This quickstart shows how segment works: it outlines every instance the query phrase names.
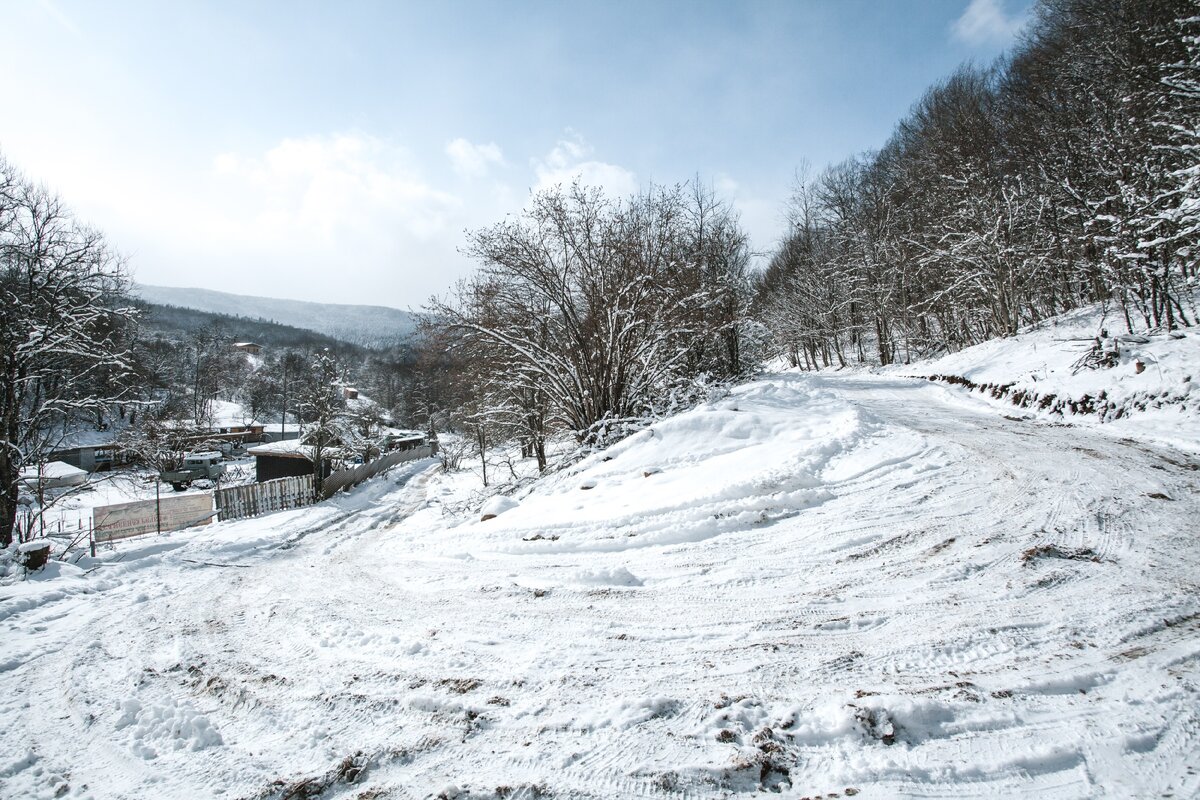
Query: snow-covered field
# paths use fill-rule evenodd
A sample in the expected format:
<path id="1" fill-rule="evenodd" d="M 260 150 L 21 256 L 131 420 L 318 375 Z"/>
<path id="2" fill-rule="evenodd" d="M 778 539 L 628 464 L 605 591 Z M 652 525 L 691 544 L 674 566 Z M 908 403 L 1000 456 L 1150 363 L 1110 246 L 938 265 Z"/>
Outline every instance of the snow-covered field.
<path id="1" fill-rule="evenodd" d="M 729 397 L 666 421 L 543 483 L 493 520 L 457 519 L 442 514 L 470 488 L 470 474 L 443 475 L 427 460 L 316 507 L 128 544 L 76 568 L 58 564 L 33 580 L 1 587 L 0 797 L 194 798 L 571 797 L 729 797 L 771 788 L 793 797 L 1193 797 L 1200 793 L 1200 630 L 1199 463 L 1194 456 L 1082 428 L 1010 419 L 959 389 L 894 376 L 782 374 L 740 388 Z"/>

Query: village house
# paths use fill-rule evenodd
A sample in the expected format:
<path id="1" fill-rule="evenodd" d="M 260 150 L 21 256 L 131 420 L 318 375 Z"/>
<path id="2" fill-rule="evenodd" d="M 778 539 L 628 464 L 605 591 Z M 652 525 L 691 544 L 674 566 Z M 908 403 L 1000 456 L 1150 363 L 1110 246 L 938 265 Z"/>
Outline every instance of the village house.
<path id="1" fill-rule="evenodd" d="M 248 418 L 241 406 L 235 403 L 219 401 L 213 401 L 211 419 L 204 429 L 205 438 L 209 440 L 237 444 L 255 443 L 264 441 L 265 424 Z"/>
<path id="2" fill-rule="evenodd" d="M 255 458 L 256 480 L 262 482 L 279 478 L 308 475 L 313 473 L 314 449 L 311 442 L 311 433 L 299 438 L 270 442 L 250 448 L 247 452 Z M 373 458 L 392 452 L 414 449 L 427 443 L 425 434 L 419 431 L 382 428 Z M 325 445 L 323 460 L 322 476 L 328 476 L 334 469 L 335 454 L 341 453 L 342 439 L 335 434 Z"/>
<path id="3" fill-rule="evenodd" d="M 79 430 L 68 435 L 48 455 L 50 460 L 59 461 L 90 473 L 107 470 L 130 463 L 130 454 L 117 445 L 115 435 L 110 431 Z"/>
<path id="4" fill-rule="evenodd" d="M 308 475 L 314 472 L 313 466 L 314 448 L 297 438 L 266 443 L 250 448 L 247 452 L 255 458 L 256 482 L 262 482 L 282 478 Z M 333 471 L 329 459 L 323 459 L 322 478 Z"/>
<path id="5" fill-rule="evenodd" d="M 273 423 L 265 423 L 262 427 L 262 441 L 267 443 L 295 439 L 299 438 L 302 433 L 300 424 L 296 422 L 288 422 L 286 423 L 277 422 Z"/>

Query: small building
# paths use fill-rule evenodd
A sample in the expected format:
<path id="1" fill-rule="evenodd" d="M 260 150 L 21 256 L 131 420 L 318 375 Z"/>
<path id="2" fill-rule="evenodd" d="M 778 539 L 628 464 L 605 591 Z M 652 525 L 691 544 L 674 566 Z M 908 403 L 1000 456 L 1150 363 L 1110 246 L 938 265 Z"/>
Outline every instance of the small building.
<path id="1" fill-rule="evenodd" d="M 211 403 L 211 417 L 202 424 L 193 423 L 206 440 L 225 442 L 236 444 L 254 443 L 264 441 L 264 424 L 249 418 L 241 405 L 228 401 L 216 400 Z"/>
<path id="2" fill-rule="evenodd" d="M 262 426 L 262 441 L 269 443 L 296 439 L 300 437 L 301 433 L 301 425 L 295 422 L 285 423 L 267 423 Z"/>
<path id="3" fill-rule="evenodd" d="M 252 422 L 244 424 L 214 425 L 207 434 L 208 438 L 239 443 L 256 442 L 265 441 L 264 433 L 265 425 L 257 422 Z"/>
<path id="4" fill-rule="evenodd" d="M 255 458 L 256 481 L 261 482 L 281 478 L 302 476 L 312 474 L 314 453 L 312 446 L 305 444 L 298 438 L 258 445 L 246 451 Z M 324 459 L 322 475 L 327 476 L 331 471 L 331 466 L 328 460 Z"/>
<path id="5" fill-rule="evenodd" d="M 60 461 L 87 472 L 103 471 L 132 463 L 132 454 L 116 444 L 114 435 L 112 431 L 78 430 L 63 438 L 54 449 L 47 454 L 48 458 L 53 461 Z"/>
<path id="6" fill-rule="evenodd" d="M 311 444 L 312 431 L 301 437 L 296 426 L 297 435 L 293 438 L 291 430 L 287 431 L 288 439 L 268 442 L 248 449 L 247 453 L 255 458 L 257 482 L 262 482 L 279 478 L 308 475 L 313 472 L 314 449 Z M 339 433 L 335 425 L 328 436 L 323 463 L 322 476 L 326 477 L 333 472 L 334 462 L 344 458 L 352 460 L 356 463 L 369 462 L 389 452 L 410 450 L 427 444 L 426 435 L 420 431 L 389 428 L 383 428 L 377 440 L 368 453 L 359 453 L 357 458 L 353 458 L 344 452 L 345 433 Z M 339 468 L 343 468 L 349 465 L 343 462 Z"/>
<path id="7" fill-rule="evenodd" d="M 382 451 L 405 450 L 426 445 L 426 434 L 420 431 L 384 427 L 381 431 L 382 436 L 380 443 Z"/>
<path id="8" fill-rule="evenodd" d="M 343 397 L 347 400 L 357 400 L 359 397 L 359 393 L 356 387 L 343 386 Z"/>
<path id="9" fill-rule="evenodd" d="M 234 348 L 252 355 L 256 355 L 261 354 L 262 346 L 256 343 L 250 342 L 235 342 L 233 345 Z"/>

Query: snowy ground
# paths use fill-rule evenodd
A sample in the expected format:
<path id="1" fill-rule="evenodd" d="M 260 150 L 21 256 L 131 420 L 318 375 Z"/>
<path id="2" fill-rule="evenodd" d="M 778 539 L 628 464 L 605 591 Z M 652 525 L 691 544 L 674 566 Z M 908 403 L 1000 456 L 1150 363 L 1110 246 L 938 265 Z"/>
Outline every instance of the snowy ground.
<path id="1" fill-rule="evenodd" d="M 443 476 L 423 461 L 318 507 L 153 539 L 1 589 L 0 796 L 129 798 L 638 797 L 732 797 L 772 788 L 792 797 L 1194 797 L 1200 794 L 1200 491 L 1196 456 L 1095 430 L 1005 416 L 959 388 L 890 376 L 784 374 L 741 387 L 729 397 L 662 423 L 548 481 L 488 522 L 445 516 L 465 490 L 466 476 Z"/>

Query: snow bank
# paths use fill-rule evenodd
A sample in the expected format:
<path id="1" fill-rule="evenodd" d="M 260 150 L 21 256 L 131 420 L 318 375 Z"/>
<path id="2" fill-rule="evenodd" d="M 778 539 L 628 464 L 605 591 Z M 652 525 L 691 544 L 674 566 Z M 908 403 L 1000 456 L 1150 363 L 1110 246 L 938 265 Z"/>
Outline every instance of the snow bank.
<path id="1" fill-rule="evenodd" d="M 195 751 L 224 744 L 222 738 L 207 718 L 188 703 L 178 704 L 172 703 L 143 705 L 138 700 L 130 698 L 120 703 L 120 715 L 113 725 L 115 729 L 128 731 L 130 751 L 145 759 L 153 759 L 159 756 L 158 748 Z"/>
<path id="2" fill-rule="evenodd" d="M 725 398 L 655 424 L 561 474 L 544 481 L 517 504 L 506 498 L 495 498 L 480 511 L 484 514 L 504 514 L 486 525 L 491 537 L 511 542 L 506 551 L 588 549 L 606 551 L 691 542 L 785 518 L 831 498 L 821 473 L 839 456 L 854 449 L 872 431 L 872 423 L 828 391 L 815 390 L 796 381 L 777 380 L 741 387 Z"/>
<path id="3" fill-rule="evenodd" d="M 587 585 L 624 586 L 631 587 L 642 586 L 643 582 L 626 568 L 622 567 L 604 569 L 582 570 L 573 576 L 574 582 Z"/>
<path id="4" fill-rule="evenodd" d="M 1097 305 L 1069 312 L 1009 338 L 993 340 L 931 361 L 889 367 L 883 372 L 936 379 L 977 393 L 1013 413 L 1027 413 L 1077 424 L 1106 424 L 1111 432 L 1163 442 L 1191 450 L 1200 450 L 1200 328 L 1126 334 L 1123 320 Z"/>
<path id="5" fill-rule="evenodd" d="M 480 516 L 482 521 L 486 521 L 514 508 L 518 507 L 518 503 L 510 497 L 502 495 L 497 495 L 488 499 L 482 506 L 479 511 Z"/>

